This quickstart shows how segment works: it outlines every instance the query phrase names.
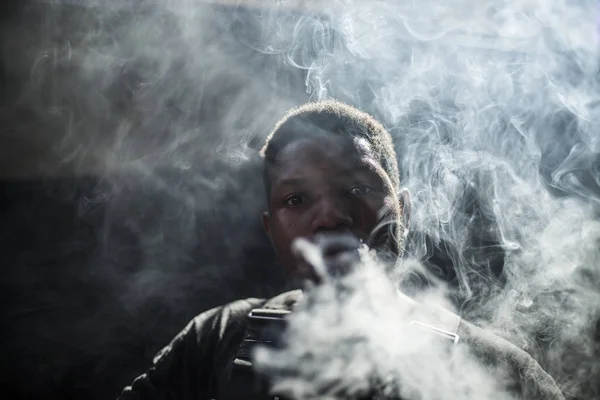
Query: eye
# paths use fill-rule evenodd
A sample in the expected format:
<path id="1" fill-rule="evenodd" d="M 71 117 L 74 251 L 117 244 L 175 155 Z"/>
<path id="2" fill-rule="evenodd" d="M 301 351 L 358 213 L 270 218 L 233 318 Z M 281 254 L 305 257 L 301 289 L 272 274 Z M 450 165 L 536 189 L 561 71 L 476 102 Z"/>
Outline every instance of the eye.
<path id="1" fill-rule="evenodd" d="M 355 186 L 350 189 L 350 193 L 353 195 L 360 196 L 364 196 L 369 194 L 374 190 L 371 186 L 363 184 L 360 184 Z"/>
<path id="2" fill-rule="evenodd" d="M 290 206 L 298 206 L 304 203 L 305 199 L 305 197 L 301 195 L 292 195 L 285 200 L 285 204 L 289 205 Z"/>

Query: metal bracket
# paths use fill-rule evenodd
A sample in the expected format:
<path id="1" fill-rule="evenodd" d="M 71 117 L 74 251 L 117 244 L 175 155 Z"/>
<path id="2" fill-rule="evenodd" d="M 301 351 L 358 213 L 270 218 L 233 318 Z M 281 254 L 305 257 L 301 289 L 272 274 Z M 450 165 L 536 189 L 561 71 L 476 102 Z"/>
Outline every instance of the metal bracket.
<path id="1" fill-rule="evenodd" d="M 455 345 L 459 342 L 459 335 L 455 333 L 444 330 L 418 321 L 411 321 L 410 324 L 412 326 L 417 326 L 421 328 L 426 330 L 431 331 L 441 336 L 450 341 Z"/>

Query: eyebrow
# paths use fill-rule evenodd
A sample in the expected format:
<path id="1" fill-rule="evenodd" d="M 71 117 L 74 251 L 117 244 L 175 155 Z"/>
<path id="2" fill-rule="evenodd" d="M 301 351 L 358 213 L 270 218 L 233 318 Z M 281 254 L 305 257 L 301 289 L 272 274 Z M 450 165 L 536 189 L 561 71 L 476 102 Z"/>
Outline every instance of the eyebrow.
<path id="1" fill-rule="evenodd" d="M 285 185 L 290 186 L 302 184 L 307 182 L 307 179 L 305 178 L 289 178 L 287 179 L 283 179 L 278 182 L 276 182 L 280 185 Z"/>

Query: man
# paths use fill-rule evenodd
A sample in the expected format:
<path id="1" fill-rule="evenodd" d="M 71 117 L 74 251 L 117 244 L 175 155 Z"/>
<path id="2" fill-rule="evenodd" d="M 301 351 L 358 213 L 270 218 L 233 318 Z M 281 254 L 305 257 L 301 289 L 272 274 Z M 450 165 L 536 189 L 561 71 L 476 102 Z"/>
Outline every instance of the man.
<path id="1" fill-rule="evenodd" d="M 263 214 L 264 228 L 282 265 L 293 281 L 308 281 L 319 284 L 325 274 L 341 273 L 358 248 L 365 245 L 376 251 L 382 260 L 399 259 L 403 251 L 410 205 L 407 193 L 401 191 L 397 160 L 391 137 L 381 124 L 365 113 L 338 102 L 329 101 L 320 103 L 310 103 L 290 111 L 274 128 L 261 151 L 264 162 L 264 179 L 267 195 L 268 211 Z M 268 383 L 254 371 L 248 345 L 264 338 L 262 320 L 276 319 L 289 312 L 302 300 L 302 291 L 294 290 L 269 300 L 252 298 L 234 302 L 200 314 L 166 347 L 157 355 L 150 369 L 122 392 L 120 399 L 186 399 L 273 398 Z M 520 398 L 563 399 L 562 395 L 553 381 L 530 356 L 511 344 L 461 320 L 457 316 L 445 310 L 422 310 L 419 324 L 455 344 L 459 338 L 478 357 L 494 365 L 504 365 L 517 381 L 513 390 Z M 303 253 L 295 250 L 299 238 L 319 246 L 327 271 L 322 271 Z"/>

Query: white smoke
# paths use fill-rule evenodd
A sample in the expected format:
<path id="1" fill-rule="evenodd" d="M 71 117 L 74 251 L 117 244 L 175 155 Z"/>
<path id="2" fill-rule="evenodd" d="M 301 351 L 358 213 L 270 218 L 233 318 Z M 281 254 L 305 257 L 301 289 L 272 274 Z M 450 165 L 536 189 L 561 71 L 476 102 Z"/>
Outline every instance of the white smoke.
<path id="1" fill-rule="evenodd" d="M 348 275 L 334 280 L 326 280 L 324 284 L 307 292 L 290 317 L 283 346 L 277 349 L 259 348 L 255 354 L 255 362 L 259 369 L 270 376 L 274 382 L 273 393 L 296 399 L 388 398 L 417 399 L 511 399 L 505 383 L 510 382 L 506 372 L 478 360 L 463 346 L 454 348 L 453 341 L 418 327 L 413 321 L 424 323 L 422 306 L 400 293 L 378 263 L 367 254 L 363 254 L 361 265 Z M 440 293 L 430 292 L 424 295 L 430 303 L 427 307 L 448 306 Z M 304 249 L 318 259 L 318 250 Z"/>
<path id="2" fill-rule="evenodd" d="M 340 99 L 373 114 L 385 124 L 396 140 L 403 185 L 412 193 L 410 257 L 428 264 L 434 248 L 447 251 L 451 282 L 448 292 L 462 317 L 501 335 L 532 354 L 557 381 L 566 394 L 597 398 L 600 363 L 594 359 L 593 331 L 600 302 L 599 226 L 597 220 L 600 203 L 599 145 L 600 96 L 598 71 L 598 3 L 591 0 L 486 1 L 295 1 L 205 2 L 188 0 L 163 2 L 84 1 L 48 2 L 48 14 L 40 17 L 42 34 L 37 48 L 26 51 L 4 47 L 11 58 L 7 70 L 28 70 L 30 83 L 20 98 L 61 131 L 54 157 L 66 164 L 104 174 L 126 170 L 134 179 L 151 179 L 187 206 L 172 211 L 187 222 L 208 204 L 202 193 L 219 192 L 228 179 L 194 175 L 198 198 L 177 190 L 178 182 L 155 180 L 155 172 L 164 165 L 190 175 L 225 158 L 239 167 L 247 164 L 254 137 L 261 138 L 287 108 L 307 100 Z M 328 300 L 326 287 L 319 296 L 324 311 L 303 325 L 316 344 L 336 342 L 327 320 L 333 312 L 347 332 L 372 326 L 366 337 L 393 341 L 386 329 L 397 330 L 385 295 L 373 300 L 386 311 L 373 313 L 360 302 L 349 306 Z M 394 374 L 396 362 L 409 350 L 401 346 L 381 349 L 382 343 L 371 340 L 356 348 L 356 357 L 343 360 L 348 368 L 373 352 L 368 370 Z M 434 389 L 463 398 L 459 388 L 483 380 L 487 391 L 497 385 L 465 358 L 473 372 L 460 379 L 450 367 Z M 161 225 L 151 237 L 144 237 L 148 264 L 154 265 L 166 236 Z M 366 299 L 378 291 L 358 280 L 355 289 L 357 299 Z M 306 370 L 327 365 L 323 380 L 337 373 L 334 356 L 330 364 L 306 363 Z M 247 217 L 234 204 L 222 203 L 231 208 L 232 225 Z M 158 281 L 140 279 L 140 283 L 147 291 Z M 319 361 L 334 351 L 323 345 Z M 227 242 L 227 249 L 240 246 L 238 239 Z M 126 88 L 125 94 L 113 94 L 113 87 Z M 293 354 L 303 354 L 311 349 L 296 347 Z M 423 398 L 441 398 L 436 391 Z M 263 199 L 248 200 L 256 206 Z"/>
<path id="3" fill-rule="evenodd" d="M 409 244 L 409 253 L 420 260 L 429 253 L 425 236 L 446 247 L 456 273 L 457 301 L 462 316 L 504 337 L 532 354 L 559 382 L 567 396 L 586 390 L 586 399 L 594 396 L 598 367 L 592 351 L 592 336 L 599 304 L 599 226 L 597 221 L 599 136 L 598 37 L 598 4 L 593 1 L 572 2 L 550 1 L 512 2 L 495 1 L 407 2 L 340 1 L 323 4 L 320 17 L 300 17 L 291 21 L 269 13 L 261 14 L 262 38 L 276 43 L 289 40 L 284 52 L 290 65 L 307 69 L 307 89 L 314 100 L 335 97 L 368 110 L 382 119 L 397 140 L 403 183 L 413 194 L 412 228 L 419 232 Z M 364 310 L 323 302 L 324 316 L 341 314 L 340 329 L 350 328 Z M 332 331 L 316 319 L 314 326 L 304 320 L 303 328 L 325 337 Z M 502 250 L 503 271 L 500 276 L 491 265 Z M 307 345 L 301 351 L 310 352 L 311 341 L 294 341 L 294 346 Z M 364 356 L 359 351 L 358 358 L 344 361 L 352 365 Z M 364 325 L 371 327 L 376 323 L 364 316 Z M 334 350 L 324 353 L 336 360 Z M 360 282 L 355 289 L 365 291 Z"/>

